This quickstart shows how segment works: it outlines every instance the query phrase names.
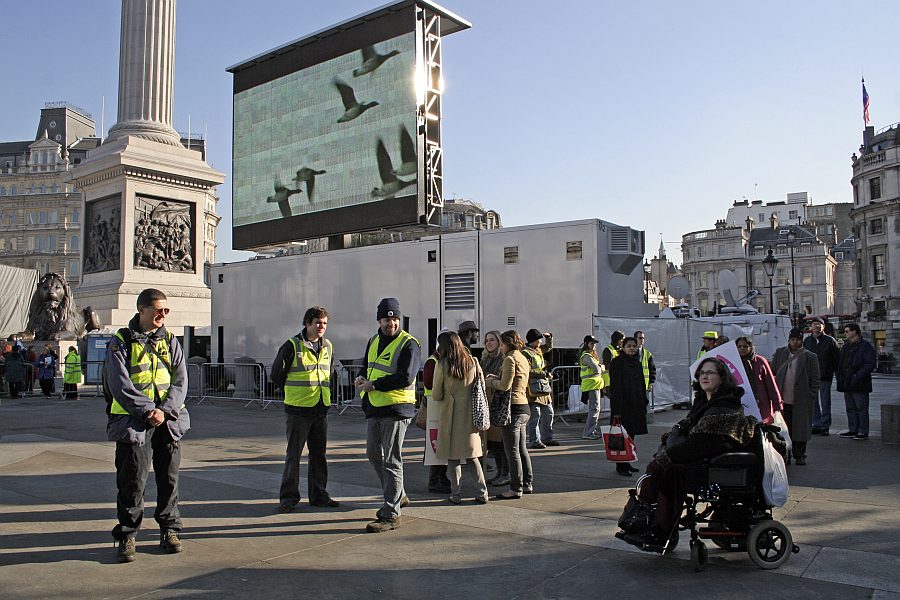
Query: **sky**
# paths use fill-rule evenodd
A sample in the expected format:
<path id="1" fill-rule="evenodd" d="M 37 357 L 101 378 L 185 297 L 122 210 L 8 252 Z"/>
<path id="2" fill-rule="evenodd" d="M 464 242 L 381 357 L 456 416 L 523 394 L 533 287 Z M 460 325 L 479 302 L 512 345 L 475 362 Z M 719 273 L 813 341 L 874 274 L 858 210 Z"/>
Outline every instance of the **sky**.
<path id="1" fill-rule="evenodd" d="M 900 86 L 893 43 L 900 21 L 895 2 L 872 0 L 861 6 L 833 1 L 612 1 L 446 0 L 438 3 L 474 24 L 472 28 L 444 38 L 443 144 L 445 197 L 471 199 L 499 212 L 504 226 L 598 218 L 646 231 L 648 257 L 654 256 L 662 238 L 669 258 L 680 264 L 681 235 L 713 227 L 735 200 L 781 201 L 791 192 L 809 191 L 815 203 L 852 201 L 850 156 L 861 144 L 863 126 L 860 77 L 865 74 L 875 130 L 900 121 Z M 228 176 L 219 192 L 218 262 L 241 260 L 253 255 L 231 250 L 231 193 L 232 81 L 226 67 L 386 3 L 381 0 L 180 0 L 177 5 L 174 128 L 207 133 L 208 163 Z M 120 4 L 117 0 L 4 2 L 3 92 L 0 96 L 0 141 L 32 140 L 44 102 L 66 100 L 87 110 L 108 130 L 116 121 Z"/>

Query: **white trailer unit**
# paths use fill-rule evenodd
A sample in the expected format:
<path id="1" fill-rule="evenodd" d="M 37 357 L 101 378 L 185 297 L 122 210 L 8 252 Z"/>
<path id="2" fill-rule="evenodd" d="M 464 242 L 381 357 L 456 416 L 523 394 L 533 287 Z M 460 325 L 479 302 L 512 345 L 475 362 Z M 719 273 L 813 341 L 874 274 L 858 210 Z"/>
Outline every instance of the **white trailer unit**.
<path id="1" fill-rule="evenodd" d="M 335 345 L 335 355 L 342 360 L 361 358 L 366 341 L 376 331 L 376 306 L 382 297 L 394 296 L 399 300 L 406 330 L 419 339 L 426 351 L 433 346 L 441 326 L 455 329 L 462 320 L 474 320 L 482 331 L 516 329 L 523 335 L 531 327 L 554 332 L 557 348 L 575 348 L 592 329 L 594 315 L 651 316 L 658 311 L 643 302 L 643 232 L 595 219 L 588 220 L 447 234 L 405 242 L 215 265 L 211 269 L 212 305 L 212 359 L 229 363 L 241 355 L 268 364 L 284 340 L 299 331 L 304 310 L 313 305 L 325 306 L 330 314 L 328 336 Z"/>

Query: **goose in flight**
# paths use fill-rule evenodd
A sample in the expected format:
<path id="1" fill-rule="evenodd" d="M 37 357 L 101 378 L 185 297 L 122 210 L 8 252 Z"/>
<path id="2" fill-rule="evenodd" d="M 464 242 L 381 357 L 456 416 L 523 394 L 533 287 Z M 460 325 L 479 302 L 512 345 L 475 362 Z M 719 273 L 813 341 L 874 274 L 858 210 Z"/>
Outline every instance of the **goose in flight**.
<path id="1" fill-rule="evenodd" d="M 315 177 L 326 173 L 326 170 L 315 170 L 307 167 L 303 167 L 297 171 L 294 180 L 299 188 L 301 182 L 306 182 L 306 191 L 309 202 L 313 202 L 313 197 L 315 181 Z"/>
<path id="2" fill-rule="evenodd" d="M 401 165 L 396 169 L 391 170 L 393 175 L 400 176 L 412 175 L 417 173 L 417 158 L 414 143 L 412 138 L 405 126 L 401 124 L 400 127 L 399 137 L 401 158 Z"/>
<path id="3" fill-rule="evenodd" d="M 381 197 L 388 198 L 392 197 L 406 187 L 416 183 L 415 179 L 406 181 L 398 179 L 394 174 L 391 160 L 385 147 L 382 139 L 378 138 L 376 149 L 376 155 L 378 164 L 379 174 L 382 181 L 382 186 L 373 188 L 371 193 L 373 197 Z"/>
<path id="4" fill-rule="evenodd" d="M 288 217 L 292 216 L 291 206 L 289 200 L 290 196 L 294 194 L 301 193 L 302 189 L 289 189 L 284 186 L 279 179 L 276 179 L 274 183 L 274 189 L 275 193 L 267 198 L 267 203 L 278 203 L 281 213 L 283 217 Z"/>
<path id="5" fill-rule="evenodd" d="M 367 110 L 380 104 L 376 101 L 359 103 L 356 99 L 353 88 L 338 78 L 334 78 L 334 84 L 340 93 L 345 111 L 341 117 L 336 121 L 339 123 L 348 122 L 354 120 Z"/>
<path id="6" fill-rule="evenodd" d="M 395 49 L 385 54 L 380 54 L 375 50 L 374 46 L 364 46 L 361 50 L 362 58 L 362 62 L 360 67 L 353 70 L 353 76 L 357 77 L 374 72 L 377 69 L 387 60 L 392 57 L 400 54 L 400 51 Z"/>

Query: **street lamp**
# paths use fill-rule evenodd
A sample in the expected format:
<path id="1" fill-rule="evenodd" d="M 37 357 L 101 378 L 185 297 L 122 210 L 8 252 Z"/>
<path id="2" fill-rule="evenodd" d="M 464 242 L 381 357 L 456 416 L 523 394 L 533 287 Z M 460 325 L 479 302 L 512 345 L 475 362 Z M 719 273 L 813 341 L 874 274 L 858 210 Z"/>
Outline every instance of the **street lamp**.
<path id="1" fill-rule="evenodd" d="M 796 327 L 796 317 L 798 312 L 799 312 L 796 300 L 796 281 L 794 257 L 794 244 L 796 239 L 796 235 L 792 227 L 787 234 L 787 241 L 790 249 L 791 271 L 791 281 L 795 284 L 791 286 L 791 300 L 792 304 L 791 309 L 791 321 Z"/>
<path id="2" fill-rule="evenodd" d="M 779 260 L 773 256 L 773 249 L 769 249 L 767 257 L 762 262 L 764 270 L 769 279 L 770 312 L 774 314 L 775 312 L 774 307 L 773 284 L 773 278 L 775 274 Z"/>
<path id="3" fill-rule="evenodd" d="M 644 284 L 644 300 L 645 304 L 649 302 L 649 284 L 650 280 L 651 266 L 649 262 L 645 259 L 643 264 Z"/>

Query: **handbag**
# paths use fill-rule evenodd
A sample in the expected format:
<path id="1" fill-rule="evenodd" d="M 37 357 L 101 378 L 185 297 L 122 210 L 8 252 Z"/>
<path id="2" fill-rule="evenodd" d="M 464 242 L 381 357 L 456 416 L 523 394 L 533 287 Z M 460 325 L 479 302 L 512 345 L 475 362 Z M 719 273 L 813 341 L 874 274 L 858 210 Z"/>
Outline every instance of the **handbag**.
<path id="1" fill-rule="evenodd" d="M 552 390 L 550 384 L 547 380 L 542 378 L 537 378 L 539 379 L 534 379 L 529 382 L 529 390 L 531 394 L 537 396 L 550 394 Z"/>
<path id="2" fill-rule="evenodd" d="M 618 418 L 614 418 L 610 426 L 602 426 L 600 427 L 607 459 L 612 462 L 636 462 L 638 459 L 636 452 L 636 447 L 633 440 L 621 424 Z M 609 447 L 612 445 L 623 449 L 619 450 Z"/>
<path id="3" fill-rule="evenodd" d="M 508 390 L 503 391 L 499 390 L 495 390 L 491 399 L 489 409 L 491 425 L 499 427 L 508 426 L 511 422 L 511 392 Z"/>
<path id="4" fill-rule="evenodd" d="M 650 529 L 653 521 L 655 509 L 654 505 L 642 499 L 639 495 L 640 486 L 642 482 L 649 475 L 645 475 L 638 479 L 634 489 L 628 490 L 629 497 L 621 515 L 618 520 L 618 525 L 620 529 L 626 533 L 636 534 L 640 534 Z"/>
<path id="5" fill-rule="evenodd" d="M 419 428 L 424 430 L 427 429 L 427 399 L 423 399 L 420 403 L 417 410 L 415 417 L 415 425 Z"/>
<path id="6" fill-rule="evenodd" d="M 485 382 L 483 374 L 476 360 L 476 366 L 477 370 L 475 380 L 471 387 L 473 426 L 479 431 L 486 431 L 490 426 L 490 418 L 485 389 Z"/>

